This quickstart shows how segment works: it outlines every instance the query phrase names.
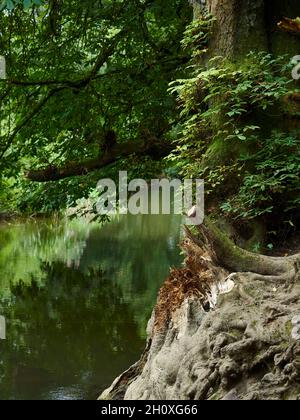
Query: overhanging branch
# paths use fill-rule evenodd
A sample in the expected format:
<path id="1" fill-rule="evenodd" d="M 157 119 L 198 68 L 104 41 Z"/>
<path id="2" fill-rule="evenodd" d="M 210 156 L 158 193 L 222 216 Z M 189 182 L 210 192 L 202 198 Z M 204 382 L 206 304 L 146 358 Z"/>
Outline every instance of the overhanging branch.
<path id="1" fill-rule="evenodd" d="M 67 88 L 76 88 L 78 89 L 86 87 L 90 82 L 99 76 L 98 73 L 100 69 L 107 61 L 113 53 L 124 31 L 121 31 L 105 45 L 97 57 L 93 67 L 89 72 L 89 73 L 79 80 L 64 80 L 63 83 L 56 81 L 50 80 L 42 82 L 26 81 L 8 81 L 8 83 L 24 86 L 35 86 L 37 84 L 41 86 L 51 86 L 58 83 L 58 86 L 48 91 L 46 95 L 41 99 L 29 114 L 25 116 L 22 120 L 16 127 L 13 132 L 8 138 L 7 142 L 0 152 L 0 159 L 2 158 L 13 142 L 16 136 L 20 131 L 24 127 L 31 121 L 33 117 L 41 111 L 50 98 L 51 98 L 57 93 Z"/>
<path id="2" fill-rule="evenodd" d="M 31 170 L 27 172 L 26 177 L 30 180 L 36 182 L 43 182 L 56 181 L 67 178 L 77 176 L 82 176 L 105 167 L 118 161 L 119 159 L 128 157 L 132 155 L 141 155 L 139 156 L 147 155 L 155 159 L 159 159 L 169 154 L 172 149 L 170 144 L 160 141 L 156 143 L 132 142 L 134 141 L 115 145 L 111 150 L 107 152 L 102 156 L 95 159 L 91 159 L 80 162 L 73 162 L 61 167 L 49 166 L 46 168 L 35 170 Z"/>

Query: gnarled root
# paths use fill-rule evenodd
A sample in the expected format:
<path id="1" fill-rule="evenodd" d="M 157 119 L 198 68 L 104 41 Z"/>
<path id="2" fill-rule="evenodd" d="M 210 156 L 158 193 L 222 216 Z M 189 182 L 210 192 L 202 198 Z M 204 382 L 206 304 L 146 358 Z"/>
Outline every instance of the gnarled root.
<path id="1" fill-rule="evenodd" d="M 186 236 L 182 245 L 186 253 L 185 266 L 181 269 L 174 269 L 160 290 L 158 301 L 149 324 L 147 349 L 135 374 L 125 374 L 104 394 L 104 398 L 117 398 L 120 385 L 125 399 L 161 400 L 200 399 L 234 400 L 273 399 L 300 399 L 300 310 L 299 299 L 300 293 L 299 270 L 300 254 L 284 258 L 275 258 L 251 253 L 236 246 L 208 220 L 205 225 L 197 227 L 196 234 L 186 227 Z"/>
<path id="2" fill-rule="evenodd" d="M 211 258 L 217 266 L 223 267 L 231 272 L 236 272 L 249 273 L 249 276 L 252 280 L 257 279 L 261 280 L 264 279 L 271 281 L 276 281 L 282 279 L 282 281 L 288 281 L 298 276 L 300 265 L 300 254 L 287 257 L 271 257 L 252 253 L 241 248 L 236 245 L 214 225 L 211 221 L 207 219 L 204 225 L 197 226 L 198 235 L 193 235 L 190 230 L 186 227 L 186 234 L 189 239 L 198 246 L 200 250 L 209 254 Z"/>

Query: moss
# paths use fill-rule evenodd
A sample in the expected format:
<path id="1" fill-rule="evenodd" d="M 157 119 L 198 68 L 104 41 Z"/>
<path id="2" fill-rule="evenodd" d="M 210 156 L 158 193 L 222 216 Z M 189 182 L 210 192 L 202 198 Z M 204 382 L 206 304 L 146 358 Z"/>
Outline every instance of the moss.
<path id="1" fill-rule="evenodd" d="M 221 392 L 219 391 L 217 392 L 210 397 L 209 400 L 213 401 L 217 401 L 221 400 L 223 396 Z"/>
<path id="2" fill-rule="evenodd" d="M 207 218 L 205 222 L 207 226 L 212 232 L 215 237 L 217 243 L 216 245 L 220 254 L 219 258 L 224 261 L 228 261 L 227 262 L 230 266 L 232 261 L 232 268 L 238 263 L 239 269 L 241 272 L 248 271 L 250 254 L 243 249 L 237 246 L 229 239 L 227 235 L 222 232 L 216 227 L 212 221 Z M 260 258 L 258 254 L 256 258 L 256 256 L 253 254 L 251 254 L 251 260 L 258 262 Z"/>
<path id="3" fill-rule="evenodd" d="M 230 329 L 230 333 L 227 334 L 235 340 L 236 341 L 240 341 L 238 340 L 242 339 L 243 335 L 244 335 L 240 330 L 236 329 L 232 328 L 234 329 Z"/>
<path id="4" fill-rule="evenodd" d="M 291 337 L 292 333 L 293 326 L 291 321 L 288 321 L 286 324 L 286 330 L 288 337 Z"/>
<path id="5" fill-rule="evenodd" d="M 266 236 L 266 227 L 264 223 L 263 223 L 259 220 L 254 220 L 252 221 L 251 222 L 251 226 L 253 233 L 251 238 L 246 242 L 245 247 L 248 251 L 257 252 L 255 253 L 260 253 L 262 252 L 264 248 L 264 244 Z"/>
<path id="6" fill-rule="evenodd" d="M 212 168 L 220 165 L 224 165 L 224 163 L 228 164 L 230 161 L 234 161 L 239 156 L 248 153 L 249 149 L 246 143 L 242 143 L 237 141 L 226 141 L 222 138 L 216 138 L 208 148 L 204 157 L 203 161 L 204 165 Z"/>

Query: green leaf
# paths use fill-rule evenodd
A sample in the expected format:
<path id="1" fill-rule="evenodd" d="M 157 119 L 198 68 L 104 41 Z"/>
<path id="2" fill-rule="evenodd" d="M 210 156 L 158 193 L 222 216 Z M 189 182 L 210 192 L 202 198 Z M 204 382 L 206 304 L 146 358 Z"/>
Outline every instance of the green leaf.
<path id="1" fill-rule="evenodd" d="M 25 9 L 29 9 L 32 5 L 32 1 L 30 0 L 23 0 L 23 5 Z"/>
<path id="2" fill-rule="evenodd" d="M 6 2 L 6 6 L 7 10 L 11 10 L 10 11 L 14 9 L 15 6 L 12 0 L 7 0 Z"/>

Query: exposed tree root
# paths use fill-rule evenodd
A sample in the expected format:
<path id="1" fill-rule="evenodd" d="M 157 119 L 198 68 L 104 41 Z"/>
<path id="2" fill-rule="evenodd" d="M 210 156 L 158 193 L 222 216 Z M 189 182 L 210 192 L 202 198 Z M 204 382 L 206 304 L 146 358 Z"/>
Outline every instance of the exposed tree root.
<path id="1" fill-rule="evenodd" d="M 262 399 L 300 399 L 300 309 L 299 254 L 284 258 L 276 258 L 253 254 L 236 246 L 207 219 L 205 226 L 197 227 L 197 234 L 186 228 L 186 236 L 182 245 L 187 255 L 183 269 L 174 269 L 160 291 L 159 298 L 148 327 L 148 347 L 143 357 L 143 368 L 126 383 L 126 373 L 122 377 L 122 390 L 125 399 L 201 399 L 249 400 Z M 104 394 L 104 398 L 114 398 L 118 393 L 118 382 Z"/>
<path id="2" fill-rule="evenodd" d="M 202 246 L 206 250 L 218 265 L 235 272 L 249 272 L 257 274 L 255 275 L 271 276 L 270 278 L 283 277 L 291 275 L 295 276 L 299 272 L 300 254 L 287 257 L 272 257 L 255 254 L 238 247 L 225 235 L 207 218 L 204 225 L 197 226 L 199 236 L 194 235 L 190 232 L 187 232 L 188 236 L 201 248 Z"/>

